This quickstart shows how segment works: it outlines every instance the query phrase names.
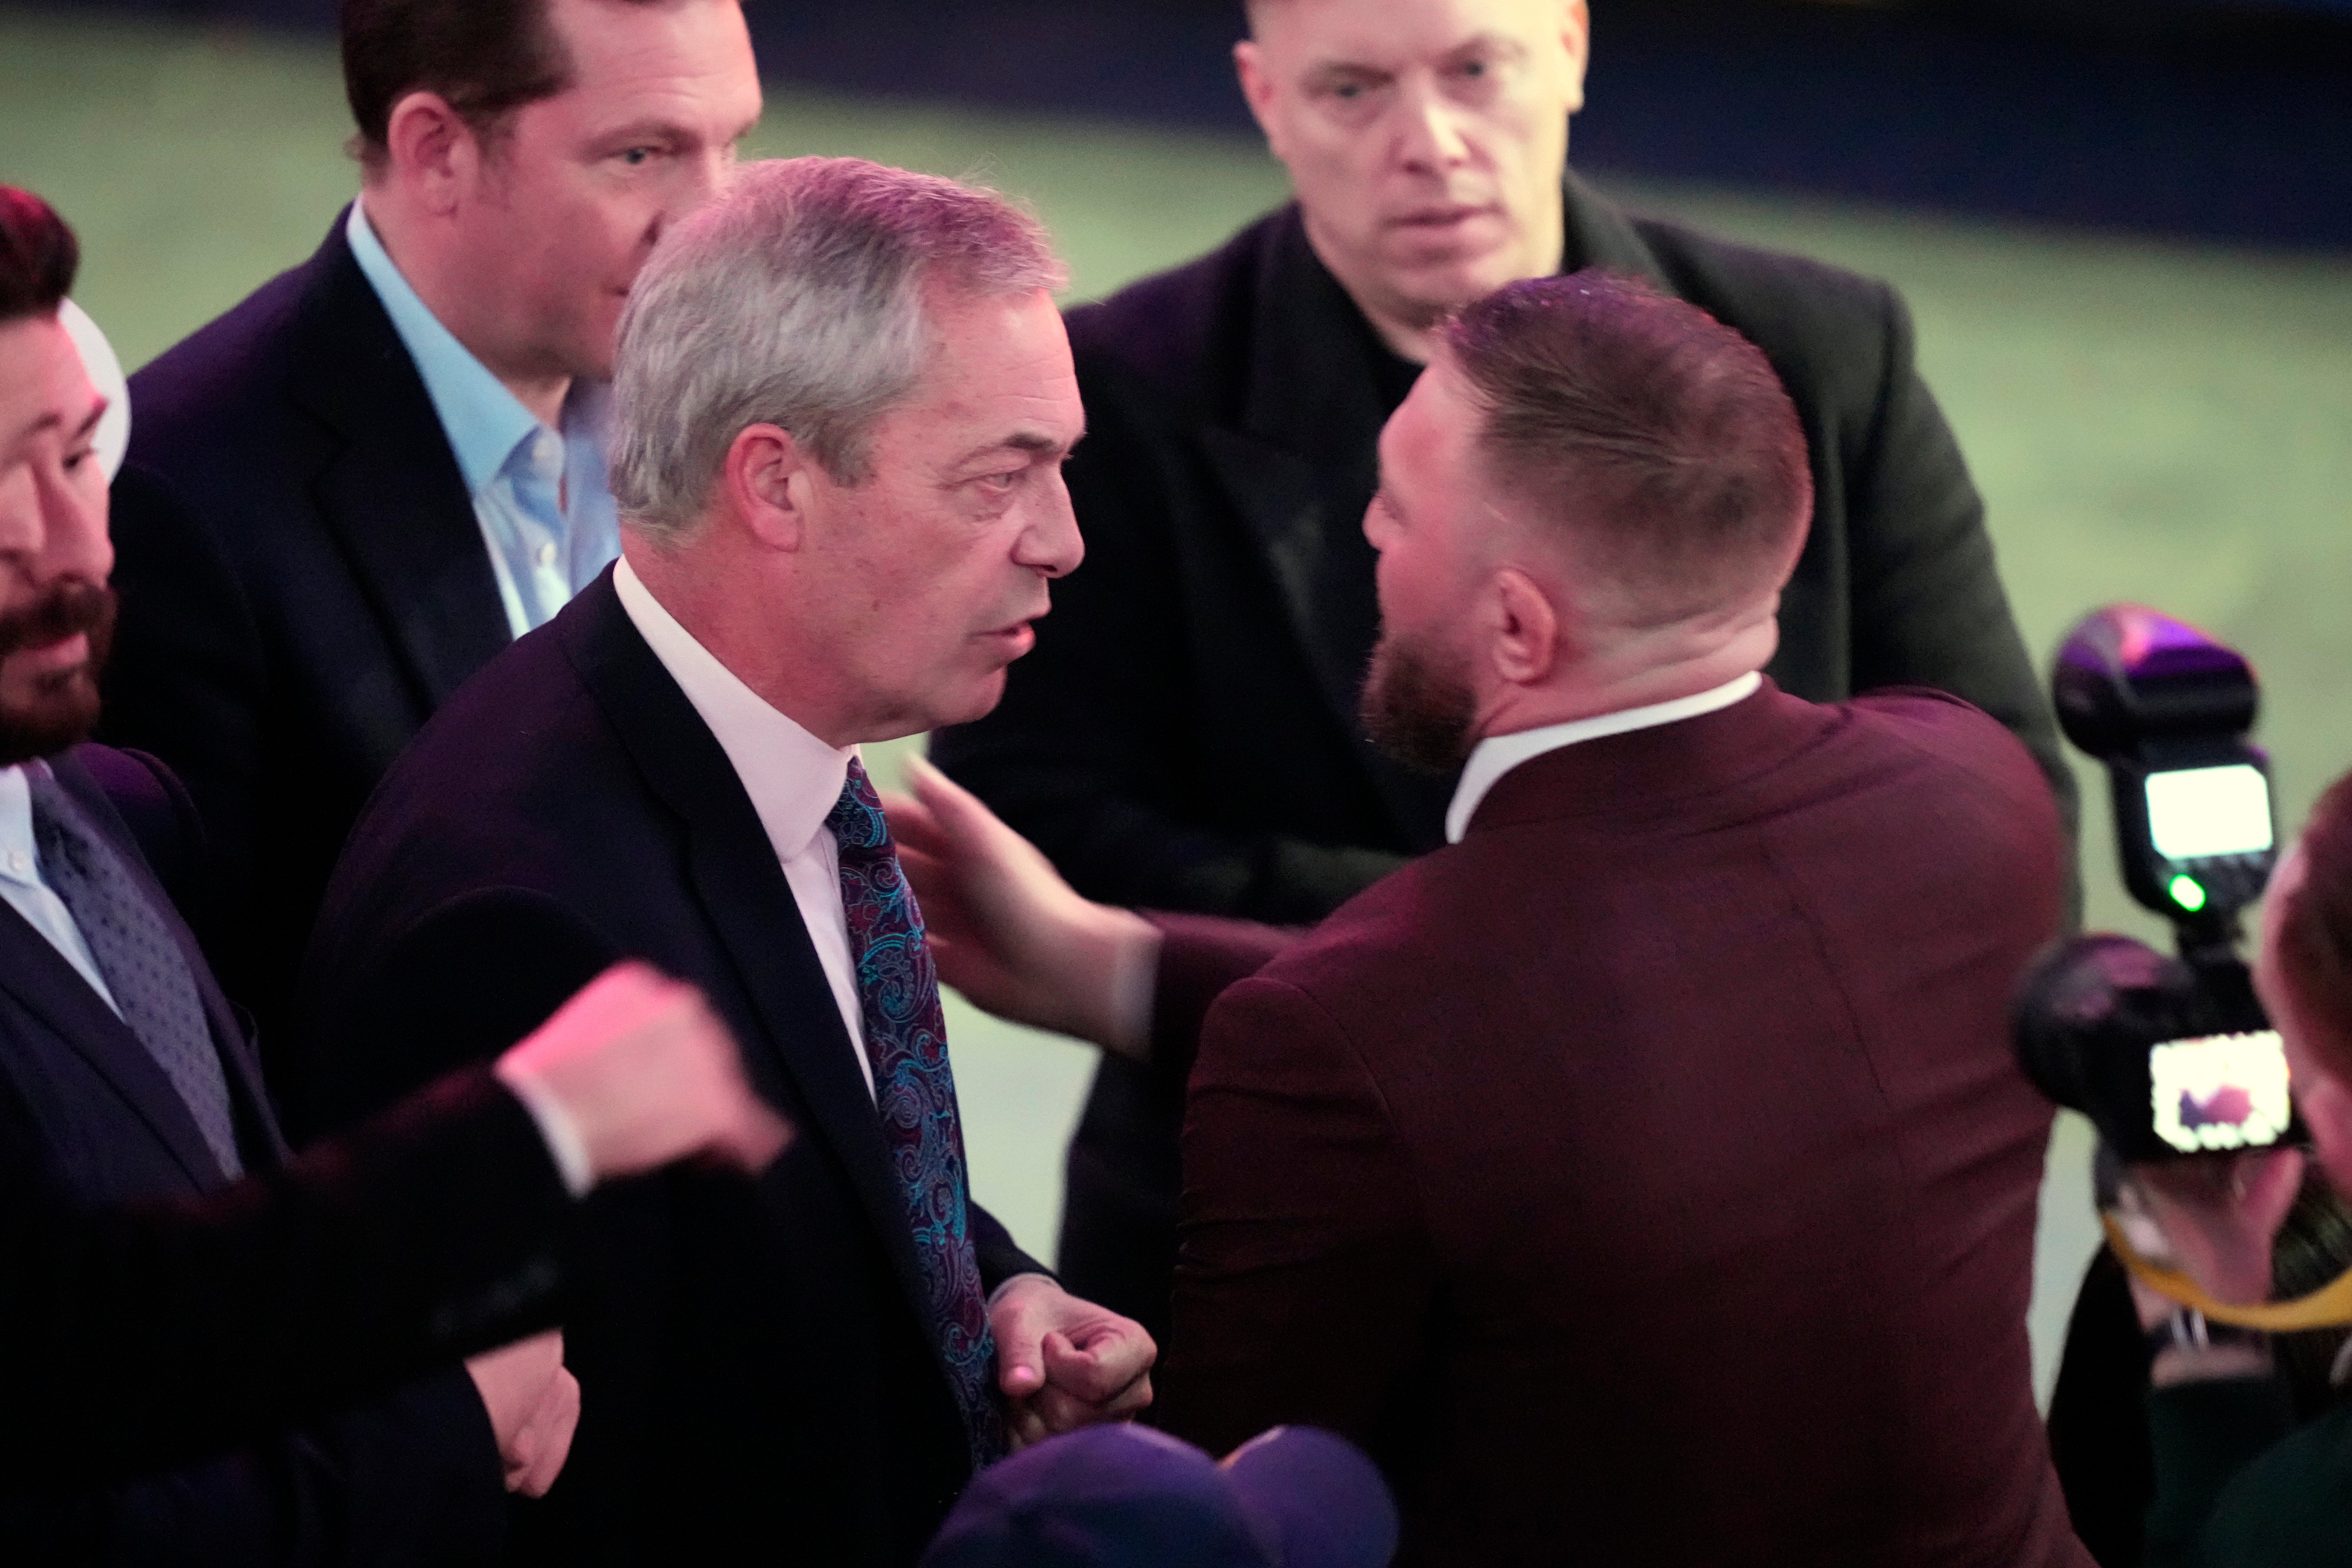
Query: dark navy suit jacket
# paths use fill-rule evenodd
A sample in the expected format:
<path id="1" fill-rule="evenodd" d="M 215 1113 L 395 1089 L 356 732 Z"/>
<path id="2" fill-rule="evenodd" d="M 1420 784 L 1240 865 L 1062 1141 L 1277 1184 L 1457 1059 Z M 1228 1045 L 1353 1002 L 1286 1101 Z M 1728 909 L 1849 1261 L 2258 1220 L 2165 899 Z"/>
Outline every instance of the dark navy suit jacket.
<path id="1" fill-rule="evenodd" d="M 132 444 L 113 488 L 111 522 L 121 615 L 108 675 L 100 739 L 155 753 L 184 780 L 203 816 L 214 859 L 215 902 L 194 920 L 228 993 L 257 1016 L 268 1058 L 321 892 L 350 826 L 376 781 L 438 704 L 511 639 L 487 552 L 461 473 L 414 363 L 350 250 L 341 216 L 318 251 L 131 377 Z"/>
<path id="2" fill-rule="evenodd" d="M 522 1561 L 573 1565 L 788 1560 L 845 1565 L 912 1563 L 970 1473 L 963 1428 L 928 1319 L 914 1243 L 873 1100 L 775 852 L 725 752 L 622 609 L 608 571 L 547 626 L 513 644 L 442 709 L 388 775 L 359 823 L 324 903 L 302 983 L 299 1089 L 313 1123 L 332 1129 L 466 1059 L 488 1056 L 576 986 L 601 953 L 637 955 L 702 987 L 740 1043 L 754 1086 L 798 1127 L 798 1141 L 754 1188 L 689 1173 L 667 1174 L 588 1200 L 581 1308 L 566 1320 L 567 1355 L 583 1387 L 583 1419 L 569 1467 L 530 1523 Z M 976 1205 L 971 1218 L 984 1285 L 1038 1267 Z"/>
<path id="3" fill-rule="evenodd" d="M 9 1561 L 121 1564 L 497 1562 L 502 1545 L 505 1507 L 500 1464 L 487 1415 L 463 1371 L 453 1368 L 388 1400 L 218 1461 L 97 1493 L 46 1492 L 0 1500 L 0 1556 Z M 12 908 L 0 907 L 0 1182 L 89 1207 L 194 1197 L 225 1184 L 222 1172 L 175 1089 L 135 1036 L 51 944 Z M 184 796 L 152 761 L 88 746 L 54 761 L 58 780 L 115 845 L 176 931 L 194 971 L 229 1086 L 243 1158 L 250 1170 L 272 1170 L 287 1154 L 244 1029 L 152 874 L 118 800 L 128 805 L 167 868 L 191 864 L 194 819 Z"/>

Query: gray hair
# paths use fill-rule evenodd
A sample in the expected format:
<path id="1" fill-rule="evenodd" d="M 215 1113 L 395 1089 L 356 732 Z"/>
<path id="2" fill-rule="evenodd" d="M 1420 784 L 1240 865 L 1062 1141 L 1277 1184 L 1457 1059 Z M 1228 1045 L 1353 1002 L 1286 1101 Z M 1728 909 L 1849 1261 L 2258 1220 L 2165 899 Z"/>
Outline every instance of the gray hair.
<path id="1" fill-rule="evenodd" d="M 871 478 L 868 439 L 875 421 L 915 390 L 936 343 L 924 302 L 926 286 L 936 282 L 986 298 L 1061 289 L 1068 279 L 1041 225 L 995 191 L 857 160 L 809 157 L 747 164 L 719 195 L 662 238 L 636 280 L 618 327 L 610 484 L 625 521 L 657 542 L 677 543 L 694 530 L 734 438 L 751 424 L 770 423 L 787 430 L 835 480 L 856 486 Z"/>

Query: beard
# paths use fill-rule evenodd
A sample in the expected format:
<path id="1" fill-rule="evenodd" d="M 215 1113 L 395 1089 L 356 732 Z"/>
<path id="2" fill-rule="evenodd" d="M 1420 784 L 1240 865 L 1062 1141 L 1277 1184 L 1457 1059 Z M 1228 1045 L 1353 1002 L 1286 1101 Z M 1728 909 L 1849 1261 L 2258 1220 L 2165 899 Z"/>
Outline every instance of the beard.
<path id="1" fill-rule="evenodd" d="M 78 578 L 58 583 L 38 600 L 0 616 L 0 766 L 13 765 L 58 752 L 89 738 L 100 713 L 99 677 L 110 645 L 116 613 L 115 595 L 106 585 Z M 87 637 L 89 655 L 80 665 L 38 676 L 22 691 L 8 677 L 5 662 L 18 652 L 52 646 L 78 634 Z"/>
<path id="2" fill-rule="evenodd" d="M 1475 742 L 1476 703 L 1474 692 L 1460 672 L 1459 661 L 1442 662 L 1426 645 L 1384 631 L 1374 649 L 1360 700 L 1360 715 L 1369 738 L 1382 752 L 1409 768 L 1437 774 L 1449 773 L 1465 763 Z"/>

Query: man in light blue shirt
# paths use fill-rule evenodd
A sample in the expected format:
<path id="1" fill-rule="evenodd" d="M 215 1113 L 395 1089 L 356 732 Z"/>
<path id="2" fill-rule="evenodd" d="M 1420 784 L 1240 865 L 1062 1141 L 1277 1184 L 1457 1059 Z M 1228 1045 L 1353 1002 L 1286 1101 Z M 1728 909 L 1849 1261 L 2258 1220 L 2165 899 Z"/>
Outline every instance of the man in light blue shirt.
<path id="1" fill-rule="evenodd" d="M 757 75 L 738 0 L 545 0 L 488 7 L 465 0 L 352 0 L 341 9 L 346 85 L 357 123 L 363 190 L 310 262 L 280 277 L 132 377 L 132 450 L 112 489 L 121 615 L 100 739 L 156 753 L 190 787 L 211 838 L 222 896 L 201 934 L 226 988 L 257 1015 L 272 1045 L 291 1025 L 293 978 L 321 891 L 351 824 L 383 771 L 450 693 L 508 644 L 548 621 L 616 554 L 615 516 L 604 474 L 604 411 L 618 317 L 638 269 L 667 226 L 718 189 L 761 106 Z"/>
<path id="2" fill-rule="evenodd" d="M 516 637 L 545 622 L 618 555 L 617 521 L 604 467 L 609 392 L 604 382 L 574 379 L 561 404 L 560 423 L 551 429 L 466 347 L 419 298 L 379 241 L 362 199 L 351 206 L 345 230 L 352 256 L 381 301 L 417 369 L 473 501 L 509 625 Z"/>

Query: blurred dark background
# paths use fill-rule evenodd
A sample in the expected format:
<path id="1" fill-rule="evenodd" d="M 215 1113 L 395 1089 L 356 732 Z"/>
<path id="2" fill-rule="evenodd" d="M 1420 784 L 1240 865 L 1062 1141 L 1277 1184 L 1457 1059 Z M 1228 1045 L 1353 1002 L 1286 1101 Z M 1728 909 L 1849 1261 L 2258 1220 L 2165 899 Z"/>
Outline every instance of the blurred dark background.
<path id="1" fill-rule="evenodd" d="M 1671 178 L 2168 235 L 2290 246 L 2352 246 L 2352 0 L 1593 0 L 1595 67 L 1590 110 L 1578 121 L 1574 154 L 1580 165 L 1605 174 Z M 1226 54 L 1239 27 L 1240 0 L 749 0 L 763 70 L 775 81 L 1006 109 L 1213 129 L 1247 127 Z M 268 28 L 331 32 L 334 0 L 56 0 L 47 8 L 141 13 Z"/>

